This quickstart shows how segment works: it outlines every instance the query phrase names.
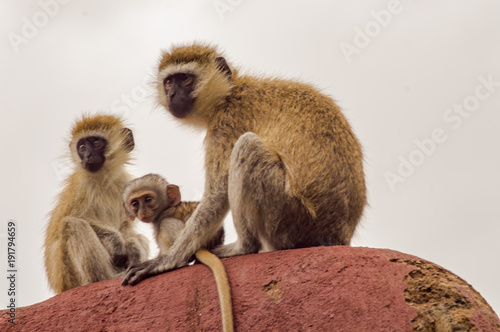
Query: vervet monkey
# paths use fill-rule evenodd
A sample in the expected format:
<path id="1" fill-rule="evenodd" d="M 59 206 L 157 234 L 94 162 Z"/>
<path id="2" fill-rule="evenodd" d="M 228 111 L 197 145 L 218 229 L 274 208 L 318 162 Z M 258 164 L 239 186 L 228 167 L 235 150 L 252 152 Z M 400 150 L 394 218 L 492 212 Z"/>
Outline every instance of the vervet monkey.
<path id="1" fill-rule="evenodd" d="M 185 222 L 196 208 L 198 202 L 182 202 L 179 187 L 168 183 L 162 176 L 155 174 L 149 174 L 131 181 L 126 184 L 123 191 L 123 201 L 126 213 L 130 220 L 137 218 L 144 222 L 152 224 L 156 241 L 159 248 L 159 255 L 166 254 L 184 228 Z M 229 283 L 223 264 L 217 257 L 205 249 L 199 249 L 195 254 L 196 258 L 211 269 L 215 278 L 219 297 L 222 319 L 223 331 L 233 331 L 233 325 L 232 304 Z M 214 239 L 208 243 L 208 249 L 221 244 L 223 240 L 223 228 L 221 228 Z"/>
<path id="2" fill-rule="evenodd" d="M 157 174 L 148 174 L 130 181 L 124 186 L 123 193 L 123 203 L 127 216 L 131 221 L 137 218 L 143 222 L 152 224 L 154 231 L 155 238 L 159 248 L 159 255 L 166 254 L 184 228 L 186 222 L 197 207 L 198 202 L 185 202 L 181 201 L 181 195 L 178 185 L 170 184 L 163 177 Z M 218 232 L 212 240 L 207 243 L 206 249 L 211 249 L 223 243 L 224 237 L 224 231 L 221 227 Z"/>
<path id="3" fill-rule="evenodd" d="M 241 76 L 215 48 L 195 44 L 190 46 L 177 47 L 163 54 L 159 67 L 157 87 L 160 104 L 181 122 L 205 129 L 205 185 L 203 197 L 171 249 L 164 255 L 130 268 L 123 283 L 133 285 L 149 276 L 181 266 L 201 247 L 205 246 L 221 226 L 225 216 L 230 208 L 238 237 L 236 242 L 215 248 L 212 252 L 221 257 L 276 250 L 325 245 L 349 245 L 366 203 L 366 194 L 361 147 L 348 122 L 332 99 L 308 85 L 281 79 Z"/>
<path id="4" fill-rule="evenodd" d="M 57 294 L 75 287 L 120 276 L 131 265 L 147 260 L 149 251 L 147 238 L 134 231 L 124 212 L 121 196 L 123 185 L 132 178 L 124 168 L 134 147 L 132 131 L 124 126 L 121 120 L 113 116 L 103 115 L 95 116 L 85 116 L 75 124 L 72 130 L 72 137 L 69 145 L 74 166 L 74 171 L 66 180 L 64 188 L 60 195 L 56 206 L 51 213 L 50 220 L 46 231 L 45 246 L 45 266 L 50 286 Z"/>

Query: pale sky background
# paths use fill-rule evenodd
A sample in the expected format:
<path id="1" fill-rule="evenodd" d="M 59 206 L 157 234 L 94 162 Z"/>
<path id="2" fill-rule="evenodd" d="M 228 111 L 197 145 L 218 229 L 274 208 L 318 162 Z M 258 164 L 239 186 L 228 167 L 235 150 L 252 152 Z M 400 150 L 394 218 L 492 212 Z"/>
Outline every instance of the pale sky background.
<path id="1" fill-rule="evenodd" d="M 124 116 L 136 137 L 135 165 L 129 169 L 136 177 L 155 171 L 181 187 L 184 200 L 201 198 L 204 183 L 202 141 L 204 135 L 179 125 L 163 110 L 158 108 L 150 85 L 161 49 L 195 40 L 211 42 L 224 50 L 229 61 L 246 72 L 291 78 L 310 83 L 338 101 L 364 147 L 369 203 L 352 244 L 358 246 L 388 248 L 422 257 L 455 272 L 478 290 L 496 311 L 500 313 L 500 174 L 500 2 L 492 0 L 464 1 L 443 0 L 431 1 L 364 1 L 164 0 L 136 1 L 61 0 L 23 1 L 8 0 L 0 4 L 0 134 L 1 144 L 0 185 L 0 229 L 1 245 L 0 270 L 7 274 L 7 222 L 12 219 L 16 224 L 17 306 L 25 306 L 45 300 L 54 295 L 49 289 L 43 266 L 43 241 L 49 213 L 69 167 L 65 160 L 68 134 L 74 120 L 84 112 L 106 111 Z M 8 302 L 6 277 L 0 279 L 0 304 L 4 309 Z M 229 217 L 226 221 L 229 242 L 236 238 Z"/>

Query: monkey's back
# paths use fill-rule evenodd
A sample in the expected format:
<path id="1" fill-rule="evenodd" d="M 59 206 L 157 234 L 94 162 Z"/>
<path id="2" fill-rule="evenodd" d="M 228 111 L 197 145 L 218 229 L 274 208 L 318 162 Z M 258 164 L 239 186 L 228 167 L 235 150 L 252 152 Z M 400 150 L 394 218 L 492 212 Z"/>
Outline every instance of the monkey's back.
<path id="1" fill-rule="evenodd" d="M 286 166 L 287 178 L 287 187 L 291 195 L 301 199 L 313 216 L 323 219 L 334 219 L 351 224 L 352 231 L 360 218 L 366 201 L 366 190 L 364 178 L 362 149 L 348 122 L 332 99 L 308 85 L 290 81 L 274 79 L 258 79 L 250 77 L 236 78 L 232 94 L 226 105 L 227 113 L 222 111 L 219 123 L 227 122 L 237 137 L 248 130 L 256 133 L 271 148 L 276 152 Z M 252 124 L 240 129 L 233 119 L 243 114 L 250 114 L 253 118 L 244 120 L 243 123 Z M 237 116 L 231 113 L 238 112 Z"/>

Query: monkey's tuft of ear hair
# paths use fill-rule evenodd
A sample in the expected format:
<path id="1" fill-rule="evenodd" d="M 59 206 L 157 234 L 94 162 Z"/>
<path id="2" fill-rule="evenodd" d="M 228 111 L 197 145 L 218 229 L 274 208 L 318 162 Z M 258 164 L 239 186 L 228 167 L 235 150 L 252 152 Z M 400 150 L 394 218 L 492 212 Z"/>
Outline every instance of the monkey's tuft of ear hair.
<path id="1" fill-rule="evenodd" d="M 223 73 L 230 79 L 232 78 L 232 72 L 224 57 L 217 57 L 215 60 L 218 66 L 218 69 Z"/>
<path id="2" fill-rule="evenodd" d="M 133 134 L 131 129 L 127 128 L 123 128 L 122 131 L 122 133 L 124 137 L 123 143 L 125 148 L 129 151 L 131 151 L 134 149 L 135 145 Z"/>

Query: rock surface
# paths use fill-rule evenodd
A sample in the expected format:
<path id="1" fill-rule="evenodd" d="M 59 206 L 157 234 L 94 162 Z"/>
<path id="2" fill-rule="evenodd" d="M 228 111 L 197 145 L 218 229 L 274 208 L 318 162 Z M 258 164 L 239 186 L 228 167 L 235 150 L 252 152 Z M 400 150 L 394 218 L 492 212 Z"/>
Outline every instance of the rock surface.
<path id="1" fill-rule="evenodd" d="M 300 249 L 240 256 L 223 259 L 231 284 L 236 331 L 492 331 L 500 331 L 500 320 L 483 298 L 467 283 L 447 270 L 417 257 L 390 250 L 338 246 Z M 8 323 L 9 311 L 0 310 L 0 331 L 221 331 L 220 313 L 214 278 L 206 266 L 196 264 L 150 278 L 133 287 L 121 285 L 121 279 L 109 280 L 72 289 L 40 303 L 16 309 L 16 326 Z"/>

